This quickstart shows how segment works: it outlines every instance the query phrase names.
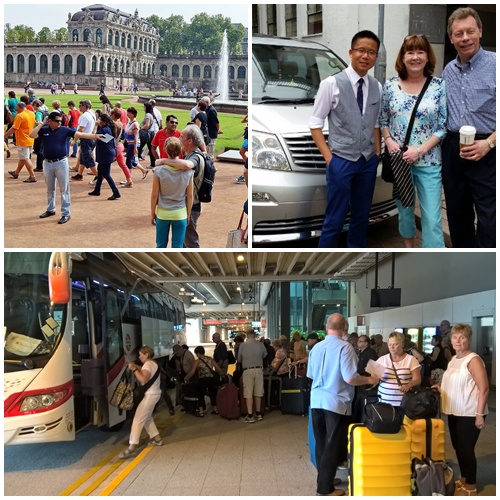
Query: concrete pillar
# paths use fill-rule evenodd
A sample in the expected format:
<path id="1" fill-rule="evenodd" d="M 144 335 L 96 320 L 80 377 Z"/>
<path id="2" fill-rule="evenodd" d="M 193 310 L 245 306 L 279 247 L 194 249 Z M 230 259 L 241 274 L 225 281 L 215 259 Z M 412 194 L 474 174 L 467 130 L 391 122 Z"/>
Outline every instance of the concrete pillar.
<path id="1" fill-rule="evenodd" d="M 281 288 L 280 300 L 281 330 L 281 334 L 286 335 L 289 339 L 290 329 L 290 282 L 283 282 L 279 284 Z"/>
<path id="2" fill-rule="evenodd" d="M 258 29 L 259 33 L 263 34 L 267 34 L 267 5 L 263 4 L 259 4 L 258 7 Z"/>
<path id="3" fill-rule="evenodd" d="M 307 25 L 308 21 L 307 16 L 307 4 L 297 4 L 296 8 L 297 22 L 297 38 L 302 38 L 307 35 Z"/>
<path id="4" fill-rule="evenodd" d="M 283 4 L 276 4 L 277 29 L 277 36 L 281 37 L 285 37 L 286 35 L 286 30 L 285 9 L 285 5 Z"/>

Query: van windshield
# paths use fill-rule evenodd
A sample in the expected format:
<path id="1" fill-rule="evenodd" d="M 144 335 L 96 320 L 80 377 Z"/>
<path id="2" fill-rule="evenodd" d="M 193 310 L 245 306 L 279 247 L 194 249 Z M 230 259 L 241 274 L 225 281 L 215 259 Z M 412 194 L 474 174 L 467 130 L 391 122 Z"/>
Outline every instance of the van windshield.
<path id="1" fill-rule="evenodd" d="M 253 56 L 252 83 L 253 103 L 271 102 L 312 101 L 316 95 L 321 81 L 330 76 L 337 74 L 345 68 L 344 63 L 331 52 L 325 49 L 259 44 L 254 43 L 252 48 Z"/>

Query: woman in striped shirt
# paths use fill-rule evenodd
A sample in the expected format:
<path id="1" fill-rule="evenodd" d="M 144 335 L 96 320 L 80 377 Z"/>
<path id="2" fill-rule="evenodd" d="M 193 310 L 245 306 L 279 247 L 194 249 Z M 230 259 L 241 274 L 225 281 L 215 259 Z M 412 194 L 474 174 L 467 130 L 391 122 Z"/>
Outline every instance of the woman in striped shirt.
<path id="1" fill-rule="evenodd" d="M 389 354 L 382 356 L 376 362 L 386 367 L 386 369 L 381 379 L 378 390 L 378 394 L 381 402 L 388 403 L 399 409 L 404 394 L 413 387 L 419 386 L 421 382 L 420 366 L 415 357 L 404 352 L 404 335 L 398 332 L 392 332 L 389 336 L 387 344 L 389 349 Z M 398 376 L 401 383 L 401 386 L 398 381 Z"/>

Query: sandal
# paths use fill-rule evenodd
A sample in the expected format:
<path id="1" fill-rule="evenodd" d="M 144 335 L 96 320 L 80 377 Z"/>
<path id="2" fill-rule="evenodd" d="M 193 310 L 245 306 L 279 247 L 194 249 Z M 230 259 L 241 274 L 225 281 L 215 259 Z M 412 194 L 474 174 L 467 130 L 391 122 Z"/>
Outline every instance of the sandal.
<path id="1" fill-rule="evenodd" d="M 153 446 L 163 446 L 163 441 L 161 439 L 158 441 L 156 441 L 153 437 L 148 443 L 148 445 Z"/>
<path id="2" fill-rule="evenodd" d="M 145 179 L 149 172 L 150 171 L 146 170 L 143 175 L 142 177 L 143 181 Z"/>
<path id="3" fill-rule="evenodd" d="M 465 487 L 461 482 L 461 485 L 456 488 L 455 492 L 455 496 L 477 496 L 477 489 L 475 488 L 471 490 L 465 488 Z"/>
<path id="4" fill-rule="evenodd" d="M 212 412 L 211 410 L 211 414 L 215 415 L 219 415 L 219 412 L 217 410 L 213 410 Z"/>
<path id="5" fill-rule="evenodd" d="M 128 448 L 127 448 L 119 454 L 118 458 L 120 459 L 124 459 L 129 457 L 135 450 L 131 450 Z"/>
<path id="6" fill-rule="evenodd" d="M 196 413 L 196 414 L 195 416 L 199 418 L 204 418 L 204 414 L 202 413 Z"/>

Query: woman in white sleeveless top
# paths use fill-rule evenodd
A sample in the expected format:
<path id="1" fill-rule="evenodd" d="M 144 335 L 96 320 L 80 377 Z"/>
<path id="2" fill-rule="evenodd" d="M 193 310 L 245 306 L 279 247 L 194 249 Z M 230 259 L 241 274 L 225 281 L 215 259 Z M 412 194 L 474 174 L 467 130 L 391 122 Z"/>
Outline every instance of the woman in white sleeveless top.
<path id="1" fill-rule="evenodd" d="M 485 427 L 485 417 L 488 412 L 487 403 L 489 388 L 486 370 L 482 359 L 470 349 L 472 330 L 470 326 L 465 324 L 456 324 L 451 331 L 451 343 L 457 354 L 451 360 L 443 376 L 440 388 L 442 403 L 442 412 L 448 415 L 448 421 L 452 445 L 455 450 L 461 473 L 461 478 L 456 483 L 455 496 L 477 496 L 476 481 L 477 463 L 474 451 L 480 432 Z"/>

